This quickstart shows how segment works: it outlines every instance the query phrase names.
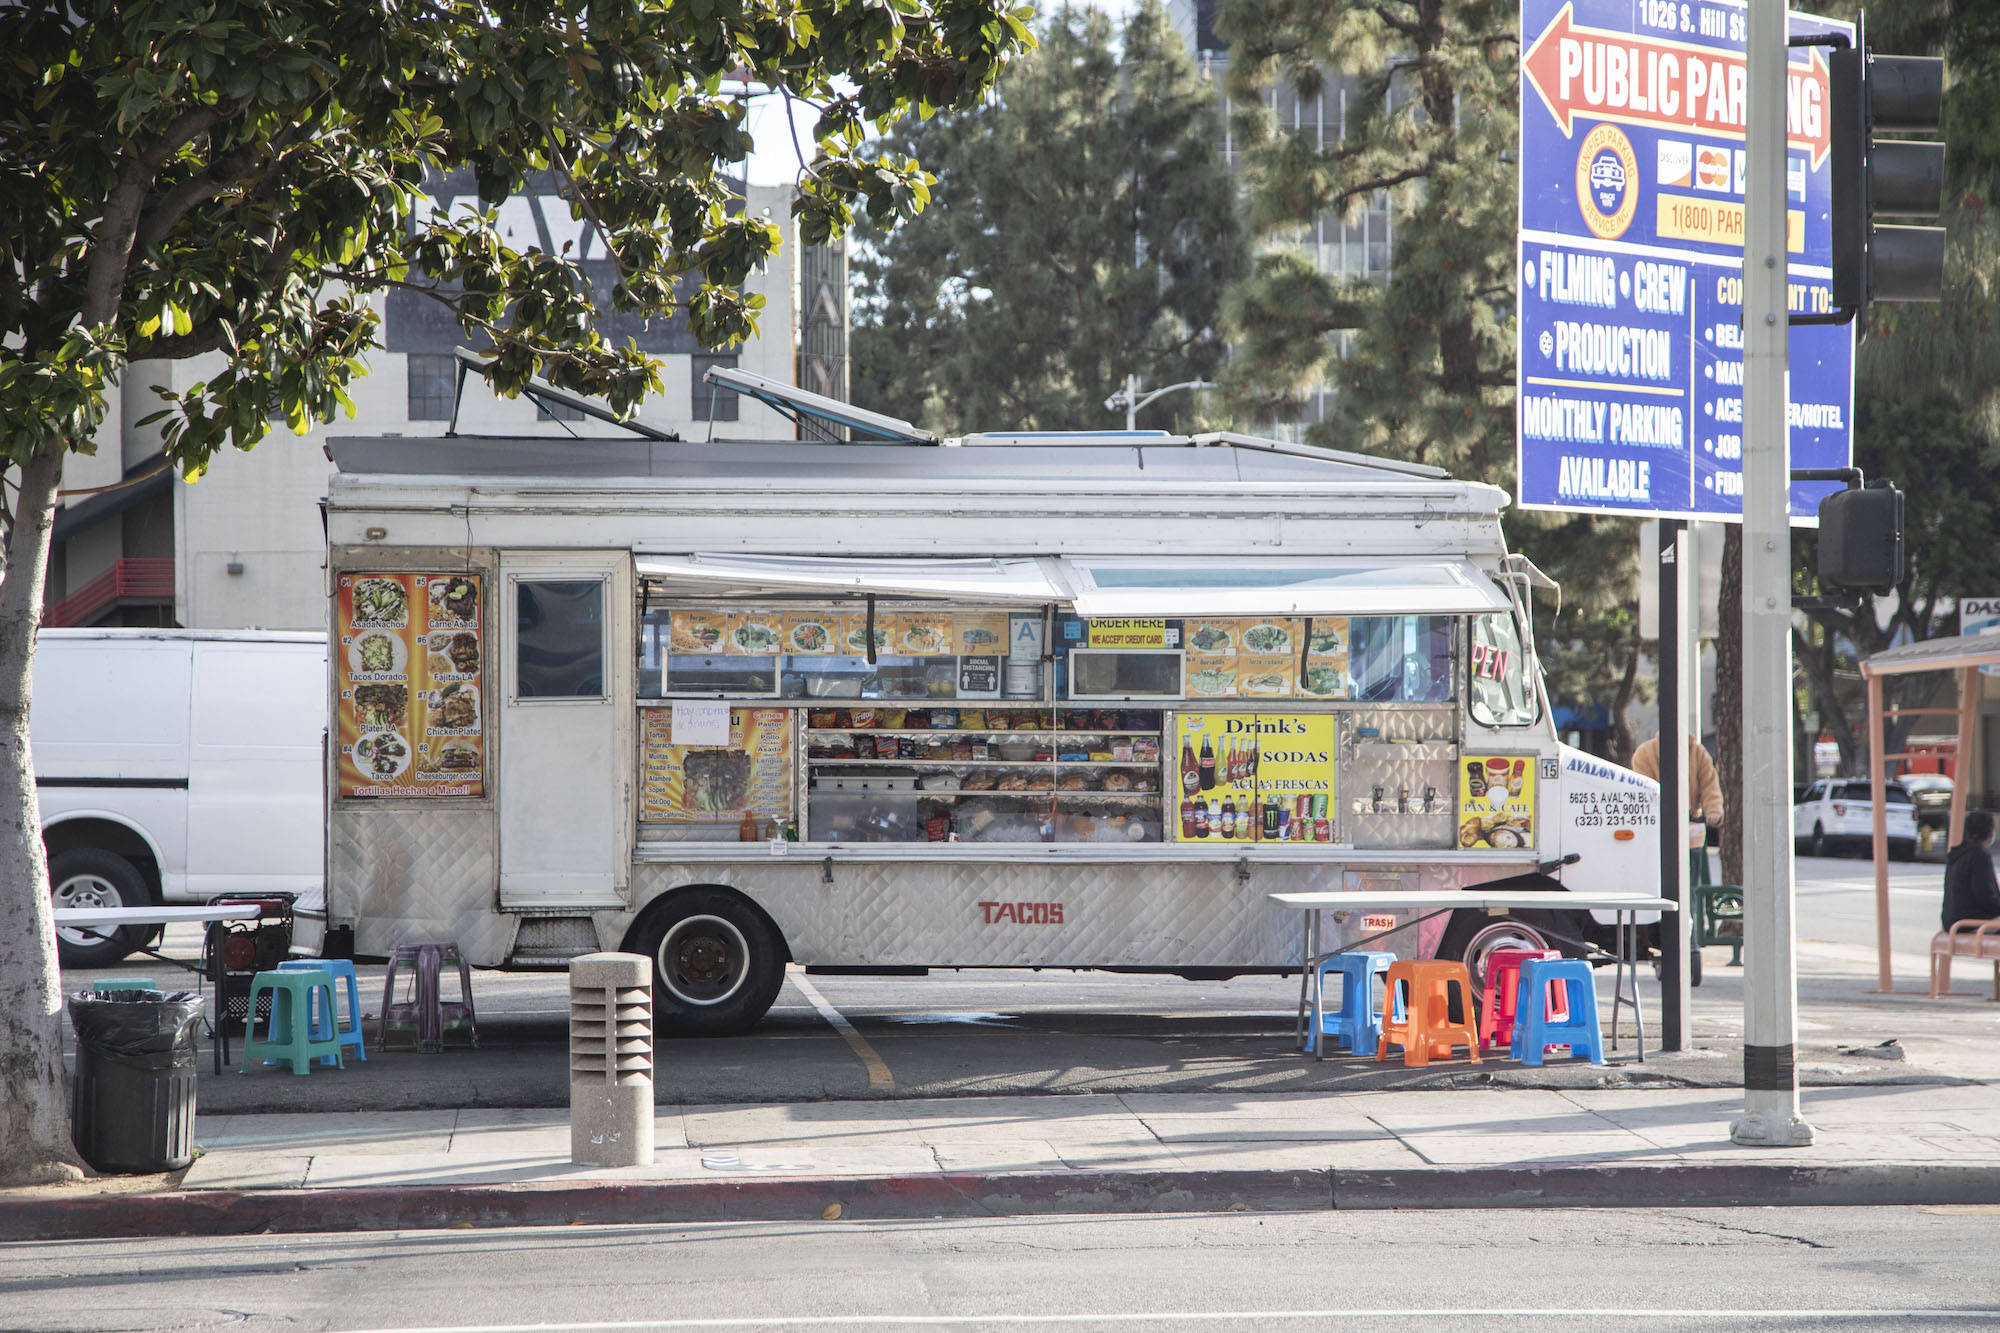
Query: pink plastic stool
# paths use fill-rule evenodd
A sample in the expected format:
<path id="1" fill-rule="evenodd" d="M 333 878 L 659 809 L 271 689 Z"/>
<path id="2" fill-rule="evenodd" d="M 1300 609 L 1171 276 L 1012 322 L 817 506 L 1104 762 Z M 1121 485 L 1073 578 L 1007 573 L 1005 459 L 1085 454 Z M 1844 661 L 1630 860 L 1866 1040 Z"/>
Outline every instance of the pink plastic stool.
<path id="1" fill-rule="evenodd" d="M 468 966 L 455 942 L 445 942 L 398 946 L 391 957 L 385 975 L 384 997 L 378 1021 L 377 1049 L 386 1049 L 391 1028 L 413 1030 L 419 1052 L 432 1053 L 443 1050 L 443 1034 L 448 1028 L 466 1031 L 472 1048 L 478 1048 L 477 1026 Z M 439 978 L 443 963 L 448 958 L 456 964 L 459 981 L 459 1000 L 441 1000 Z M 396 999 L 397 973 L 414 964 L 413 974 L 407 978 L 404 998 Z"/>
<path id="2" fill-rule="evenodd" d="M 1562 957 L 1557 950 L 1538 951 L 1511 949 L 1496 949 L 1487 955 L 1482 1000 L 1482 1012 L 1479 1032 L 1481 1049 L 1490 1049 L 1495 1043 L 1505 1048 L 1511 1041 L 1519 1003 L 1518 976 L 1522 964 L 1531 959 L 1553 959 Z M 1550 1018 L 1566 1019 L 1568 1014 L 1561 988 L 1556 987 L 1551 997 Z"/>

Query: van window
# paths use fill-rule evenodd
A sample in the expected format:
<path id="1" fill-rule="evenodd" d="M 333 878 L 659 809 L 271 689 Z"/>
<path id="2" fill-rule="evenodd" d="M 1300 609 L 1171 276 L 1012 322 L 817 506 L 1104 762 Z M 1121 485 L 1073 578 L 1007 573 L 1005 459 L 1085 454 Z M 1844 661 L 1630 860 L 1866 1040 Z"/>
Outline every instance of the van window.
<path id="1" fill-rule="evenodd" d="M 516 583 L 515 698 L 603 698 L 605 693 L 604 588 L 603 580 L 521 580 Z"/>
<path id="2" fill-rule="evenodd" d="M 1470 711 L 1474 720 L 1488 727 L 1518 727 L 1533 723 L 1539 716 L 1538 700 L 1528 677 L 1526 658 L 1512 613 L 1501 612 L 1472 617 L 1468 661 Z"/>

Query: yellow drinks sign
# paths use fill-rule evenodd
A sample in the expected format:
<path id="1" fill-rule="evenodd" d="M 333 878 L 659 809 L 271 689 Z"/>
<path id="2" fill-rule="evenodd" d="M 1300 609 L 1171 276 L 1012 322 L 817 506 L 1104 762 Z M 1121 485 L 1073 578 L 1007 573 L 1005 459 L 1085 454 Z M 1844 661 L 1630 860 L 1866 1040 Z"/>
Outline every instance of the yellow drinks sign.
<path id="1" fill-rule="evenodd" d="M 1178 819 L 1173 822 L 1176 841 L 1246 842 L 1273 841 L 1330 843 L 1333 839 L 1335 767 L 1335 717 L 1327 714 L 1179 714 L 1177 736 Z"/>

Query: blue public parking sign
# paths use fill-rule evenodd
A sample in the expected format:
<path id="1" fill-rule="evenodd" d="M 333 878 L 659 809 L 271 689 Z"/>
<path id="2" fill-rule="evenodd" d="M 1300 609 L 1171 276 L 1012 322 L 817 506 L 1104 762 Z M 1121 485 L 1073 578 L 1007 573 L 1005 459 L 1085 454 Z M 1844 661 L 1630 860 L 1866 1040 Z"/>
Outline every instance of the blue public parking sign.
<path id="1" fill-rule="evenodd" d="M 1518 357 L 1519 500 L 1526 507 L 1719 520 L 1740 519 L 1742 478 L 1742 259 L 1746 117 L 1745 8 L 1715 0 L 1522 0 Z M 1831 310 L 1829 128 L 1825 47 L 1794 47 L 1788 75 L 1786 192 L 1790 303 L 1795 314 Z M 1845 467 L 1851 459 L 1853 337 L 1850 325 L 1791 328 L 1789 413 L 1792 468 Z M 1853 34 L 1853 25 L 1793 14 L 1792 35 Z M 1828 484 L 1793 485 L 1793 516 L 1811 518 Z"/>

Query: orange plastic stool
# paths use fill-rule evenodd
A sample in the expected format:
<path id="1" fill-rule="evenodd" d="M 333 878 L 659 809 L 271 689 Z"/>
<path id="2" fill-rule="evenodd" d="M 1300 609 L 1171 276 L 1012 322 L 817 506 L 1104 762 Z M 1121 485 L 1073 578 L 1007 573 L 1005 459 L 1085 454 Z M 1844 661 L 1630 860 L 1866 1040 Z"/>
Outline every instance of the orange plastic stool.
<path id="1" fill-rule="evenodd" d="M 1384 1062 L 1390 1044 L 1403 1046 L 1405 1066 L 1426 1066 L 1432 1056 L 1449 1059 L 1455 1046 L 1464 1045 L 1472 1063 L 1481 1063 L 1478 1040 L 1469 1021 L 1454 1022 L 1450 1017 L 1450 988 L 1457 986 L 1463 1015 L 1470 1020 L 1473 1000 L 1470 976 L 1463 963 L 1437 960 L 1392 962 L 1387 974 L 1383 1022 L 1375 1059 Z M 1398 985 L 1404 987 L 1403 1018 L 1394 1018 L 1395 1002 Z"/>
<path id="2" fill-rule="evenodd" d="M 1518 1007 L 1518 976 L 1522 963 L 1530 959 L 1560 958 L 1558 950 L 1537 951 L 1512 949 L 1497 949 L 1487 955 L 1479 1033 L 1481 1049 L 1489 1049 L 1496 1043 L 1504 1047 L 1510 1044 Z M 1567 1010 L 1561 988 L 1557 987 L 1550 997 L 1552 1019 L 1558 1010 L 1567 1019 Z"/>

